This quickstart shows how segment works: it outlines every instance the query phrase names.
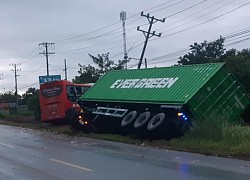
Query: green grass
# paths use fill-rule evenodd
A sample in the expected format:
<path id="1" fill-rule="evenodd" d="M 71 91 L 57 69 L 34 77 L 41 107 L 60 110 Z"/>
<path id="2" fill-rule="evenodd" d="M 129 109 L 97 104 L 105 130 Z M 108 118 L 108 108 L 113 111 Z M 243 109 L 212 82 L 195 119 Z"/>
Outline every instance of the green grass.
<path id="1" fill-rule="evenodd" d="M 198 122 L 193 130 L 187 133 L 184 137 L 170 141 L 169 144 L 174 147 L 178 150 L 182 150 L 194 152 L 211 155 L 225 156 L 240 157 L 250 157 L 250 126 L 244 126 L 239 124 L 227 123 L 223 120 L 219 118 L 211 121 L 206 120 L 202 122 Z"/>

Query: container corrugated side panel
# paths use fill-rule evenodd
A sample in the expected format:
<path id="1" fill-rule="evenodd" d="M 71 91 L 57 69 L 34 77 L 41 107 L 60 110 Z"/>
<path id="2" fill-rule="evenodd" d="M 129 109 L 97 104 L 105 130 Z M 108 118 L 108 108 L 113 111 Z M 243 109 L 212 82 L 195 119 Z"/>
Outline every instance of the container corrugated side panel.
<path id="1" fill-rule="evenodd" d="M 235 120 L 236 117 L 241 115 L 242 112 L 250 105 L 250 101 L 246 94 L 246 93 L 239 83 L 234 77 L 228 70 L 225 66 L 219 70 L 197 93 L 188 103 L 188 105 L 195 116 L 200 119 L 213 118 L 217 118 L 219 117 L 229 121 Z"/>
<path id="2" fill-rule="evenodd" d="M 166 67 L 162 68 L 157 68 L 129 70 L 111 71 L 106 74 L 86 93 L 81 97 L 81 100 L 86 101 L 120 102 L 145 103 L 172 104 L 177 104 L 181 105 L 187 103 L 202 87 L 223 65 L 223 63 L 216 63 L 212 64 L 204 64 L 181 66 Z M 167 88 L 110 88 L 118 79 L 122 80 L 129 79 L 145 79 L 156 78 L 179 78 L 171 87 Z"/>

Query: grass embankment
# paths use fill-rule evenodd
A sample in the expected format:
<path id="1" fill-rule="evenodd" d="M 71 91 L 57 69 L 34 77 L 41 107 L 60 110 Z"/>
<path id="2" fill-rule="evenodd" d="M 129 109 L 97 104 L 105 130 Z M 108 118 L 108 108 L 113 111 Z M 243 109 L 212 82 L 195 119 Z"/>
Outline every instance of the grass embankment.
<path id="1" fill-rule="evenodd" d="M 222 120 L 218 119 L 208 120 L 201 122 L 195 124 L 195 128 L 185 135 L 184 137 L 170 141 L 171 146 L 175 147 L 178 150 L 183 150 L 205 154 L 209 155 L 228 156 L 242 158 L 246 159 L 250 159 L 250 126 L 245 126 L 238 124 L 231 124 L 227 123 Z"/>
<path id="2" fill-rule="evenodd" d="M 0 119 L 2 119 L 0 122 L 2 124 L 27 128 L 38 129 L 38 130 L 47 131 L 57 134 L 64 134 L 81 136 L 111 141 L 118 142 L 143 145 L 161 148 L 164 149 L 185 151 L 199 153 L 209 155 L 211 155 L 240 158 L 250 160 L 250 126 L 245 126 L 237 124 L 230 124 L 226 123 L 222 120 L 218 119 L 210 120 L 205 120 L 202 122 L 197 122 L 194 124 L 194 128 L 187 133 L 183 137 L 171 140 L 157 140 L 135 139 L 133 135 L 128 136 L 124 136 L 111 134 L 99 134 L 78 132 L 78 133 L 73 132 L 68 125 L 50 125 L 35 121 L 33 117 L 27 116 L 13 116 L 5 118 L 0 115 Z"/>
<path id="3" fill-rule="evenodd" d="M 183 137 L 170 140 L 154 140 L 152 141 L 136 139 L 130 136 L 126 136 L 110 135 L 97 134 L 91 135 L 95 138 L 121 142 L 125 143 L 140 144 L 171 150 L 175 150 L 199 153 L 207 155 L 211 155 L 227 157 L 231 157 L 245 159 L 250 160 L 250 126 L 245 126 L 238 124 L 232 124 L 226 123 L 220 119 L 215 119 L 213 120 L 205 120 L 202 122 L 196 122 L 193 129 L 186 133 Z"/>

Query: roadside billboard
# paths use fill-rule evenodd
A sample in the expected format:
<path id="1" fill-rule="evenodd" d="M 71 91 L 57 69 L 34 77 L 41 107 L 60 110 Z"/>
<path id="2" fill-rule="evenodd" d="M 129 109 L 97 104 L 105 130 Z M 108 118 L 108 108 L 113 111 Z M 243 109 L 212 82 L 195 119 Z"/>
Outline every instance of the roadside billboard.
<path id="1" fill-rule="evenodd" d="M 47 76 L 39 76 L 39 84 L 41 84 L 52 81 L 57 81 L 61 80 L 61 75 L 51 75 Z"/>

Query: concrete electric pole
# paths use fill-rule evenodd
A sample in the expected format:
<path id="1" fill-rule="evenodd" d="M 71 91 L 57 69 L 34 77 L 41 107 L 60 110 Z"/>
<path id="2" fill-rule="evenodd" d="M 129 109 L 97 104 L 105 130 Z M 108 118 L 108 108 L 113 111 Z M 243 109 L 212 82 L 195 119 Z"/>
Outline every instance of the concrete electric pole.
<path id="1" fill-rule="evenodd" d="M 14 72 L 15 82 L 15 90 L 16 102 L 18 106 L 18 99 L 17 84 L 17 76 L 20 76 L 16 74 L 18 73 L 16 72 L 21 71 L 21 69 L 17 69 L 17 66 L 22 65 L 20 63 L 18 64 L 12 64 L 14 63 L 8 65 L 15 67 L 13 68 L 15 69 L 10 70 Z"/>
<path id="2" fill-rule="evenodd" d="M 137 69 L 140 69 L 142 63 L 146 48 L 148 41 L 148 39 L 154 36 L 156 36 L 160 37 L 161 35 L 161 33 L 157 34 L 155 34 L 155 31 L 151 32 L 152 26 L 155 22 L 159 21 L 161 22 L 165 22 L 165 18 L 161 20 L 154 17 L 155 16 L 150 16 L 149 13 L 146 15 L 143 14 L 143 12 L 141 12 L 141 16 L 143 16 L 147 18 L 149 22 L 149 26 L 148 31 L 146 31 L 140 30 L 140 26 L 137 27 L 137 28 L 138 31 L 142 31 L 143 32 L 146 39 L 144 43 L 143 49 L 141 54 L 140 61 L 139 61 Z"/>
<path id="3" fill-rule="evenodd" d="M 66 59 L 64 59 L 64 66 L 65 66 L 63 70 L 64 72 L 65 70 L 65 80 L 67 80 L 67 70 Z"/>
<path id="4" fill-rule="evenodd" d="M 50 43 L 45 42 L 41 43 L 40 42 L 39 46 L 44 46 L 45 47 L 45 51 L 41 52 L 43 53 L 38 53 L 41 54 L 45 55 L 46 59 L 47 72 L 47 76 L 49 76 L 49 71 L 48 56 L 51 54 L 55 54 L 55 52 L 48 52 L 48 46 L 52 45 L 50 46 L 54 45 L 54 43 Z"/>

